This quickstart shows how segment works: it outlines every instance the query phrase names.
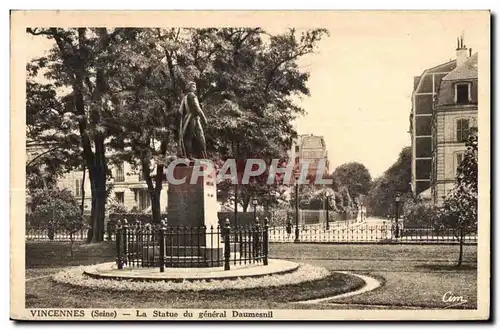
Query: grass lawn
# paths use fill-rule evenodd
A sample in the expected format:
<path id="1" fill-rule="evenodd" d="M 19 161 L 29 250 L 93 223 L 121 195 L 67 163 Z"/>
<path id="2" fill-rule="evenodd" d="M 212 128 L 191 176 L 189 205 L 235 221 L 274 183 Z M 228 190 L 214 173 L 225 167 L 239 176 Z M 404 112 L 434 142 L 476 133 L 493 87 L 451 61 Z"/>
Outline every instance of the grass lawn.
<path id="1" fill-rule="evenodd" d="M 363 260 L 411 261 L 434 262 L 454 262 L 458 259 L 459 245 L 434 245 L 376 244 L 304 244 L 276 243 L 270 245 L 269 250 L 271 255 L 276 258 L 303 260 L 314 259 L 337 260 Z M 477 262 L 477 249 L 475 245 L 468 245 L 464 247 L 464 258 L 465 262 Z"/>
<path id="2" fill-rule="evenodd" d="M 357 288 L 362 284 L 356 277 L 345 276 L 336 273 L 329 278 L 300 285 L 270 289 L 228 290 L 214 294 L 210 292 L 156 293 L 141 294 L 86 290 L 53 283 L 48 275 L 58 271 L 63 267 L 114 261 L 114 242 L 108 242 L 97 244 L 80 244 L 75 246 L 74 259 L 70 256 L 69 243 L 26 243 L 27 268 L 26 297 L 26 307 L 71 307 L 102 308 L 106 307 L 139 308 L 171 307 L 180 308 L 250 308 L 292 308 L 331 309 L 368 308 L 372 309 L 412 307 L 429 308 L 445 308 L 448 304 L 442 301 L 445 293 L 449 291 L 467 300 L 466 304 L 453 308 L 476 308 L 477 282 L 476 273 L 477 251 L 476 246 L 465 246 L 464 255 L 465 264 L 459 269 L 454 267 L 458 254 L 458 245 L 346 245 L 276 244 L 270 244 L 270 257 L 295 260 L 325 267 L 331 270 L 348 270 L 378 278 L 382 281 L 383 286 L 373 291 L 356 296 L 333 301 L 335 304 L 323 304 L 305 305 L 292 303 L 296 301 L 324 297 Z"/>
<path id="3" fill-rule="evenodd" d="M 472 245 L 464 247 L 464 264 L 459 269 L 455 266 L 458 256 L 458 245 L 452 245 L 341 245 L 322 245 L 296 244 L 294 253 L 297 257 L 290 256 L 290 247 L 283 244 L 274 244 L 270 249 L 274 257 L 303 261 L 333 270 L 347 270 L 377 278 L 383 281 L 383 286 L 373 291 L 359 295 L 333 301 L 337 304 L 344 303 L 371 306 L 369 305 L 400 307 L 444 308 L 451 304 L 443 302 L 443 295 L 447 292 L 451 292 L 456 296 L 461 296 L 468 302 L 454 308 L 470 308 L 475 309 L 477 305 L 477 247 Z"/>
<path id="4" fill-rule="evenodd" d="M 384 285 L 376 290 L 360 295 L 334 301 L 337 303 L 353 303 L 365 305 L 401 306 L 403 307 L 416 306 L 430 308 L 446 308 L 453 304 L 443 302 L 443 297 L 446 292 L 450 292 L 457 296 L 461 296 L 468 302 L 455 308 L 462 308 L 473 309 L 477 308 L 477 286 L 476 271 L 468 269 L 462 269 L 453 271 L 423 273 L 419 272 L 370 272 L 366 275 L 383 278 L 384 280 Z"/>
<path id="5" fill-rule="evenodd" d="M 71 257 L 71 250 L 69 242 L 30 242 L 26 244 L 26 269 L 41 268 L 48 268 L 74 266 L 91 264 L 114 261 L 116 256 L 115 251 L 115 242 L 108 242 L 88 244 L 84 244 L 80 242 L 75 242 L 74 247 L 74 258 Z"/>
<path id="6" fill-rule="evenodd" d="M 239 290 L 231 289 L 214 292 L 208 291 L 156 292 L 141 293 L 100 290 L 93 291 L 86 289 L 53 283 L 49 278 L 31 281 L 27 287 L 26 302 L 26 307 L 53 308 L 61 307 L 68 308 L 108 308 L 112 307 L 121 308 L 208 308 L 219 308 L 224 309 L 237 307 L 241 308 L 279 308 L 295 301 L 327 297 L 345 292 L 354 290 L 363 286 L 364 282 L 355 276 L 335 273 L 325 279 L 283 287 L 260 288 Z"/>

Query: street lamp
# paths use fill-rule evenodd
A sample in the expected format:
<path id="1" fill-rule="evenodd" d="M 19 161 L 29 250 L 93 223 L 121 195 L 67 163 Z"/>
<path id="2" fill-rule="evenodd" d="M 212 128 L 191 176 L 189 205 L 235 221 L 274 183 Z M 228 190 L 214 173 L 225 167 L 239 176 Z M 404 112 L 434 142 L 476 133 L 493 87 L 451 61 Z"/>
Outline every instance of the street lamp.
<path id="1" fill-rule="evenodd" d="M 254 218 L 254 223 L 256 219 L 256 213 L 257 199 L 254 198 L 252 202 L 253 206 Z"/>
<path id="2" fill-rule="evenodd" d="M 236 183 L 234 186 L 234 226 L 237 230 L 238 226 L 238 186 L 239 182 L 238 169 L 237 167 L 236 179 Z M 237 162 L 239 158 L 239 139 L 234 139 L 237 141 L 233 141 L 232 147 L 235 160 Z M 236 243 L 238 240 L 238 236 L 236 236 Z"/>
<path id="3" fill-rule="evenodd" d="M 399 215 L 399 210 L 400 196 L 398 195 L 396 195 L 395 200 L 395 229 L 396 233 L 395 234 L 395 238 L 398 238 L 399 234 L 399 227 L 398 223 Z"/>
<path id="4" fill-rule="evenodd" d="M 359 202 L 359 221 L 363 222 L 363 202 Z"/>
<path id="5" fill-rule="evenodd" d="M 330 229 L 329 224 L 329 207 L 331 195 L 330 191 L 327 191 L 326 194 L 326 230 L 328 230 Z"/>
<path id="6" fill-rule="evenodd" d="M 299 176 L 296 176 L 295 179 L 295 216 L 296 220 L 295 229 L 295 241 L 293 242 L 300 242 L 299 235 L 299 188 L 298 184 L 299 178 Z"/>

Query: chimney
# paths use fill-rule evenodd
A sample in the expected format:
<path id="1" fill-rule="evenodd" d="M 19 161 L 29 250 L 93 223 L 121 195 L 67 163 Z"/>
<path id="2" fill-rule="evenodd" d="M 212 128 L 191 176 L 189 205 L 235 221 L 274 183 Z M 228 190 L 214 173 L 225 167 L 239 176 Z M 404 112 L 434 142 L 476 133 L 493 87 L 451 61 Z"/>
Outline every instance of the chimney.
<path id="1" fill-rule="evenodd" d="M 464 39 L 463 35 L 458 38 L 457 39 L 456 59 L 457 68 L 458 67 L 462 65 L 463 65 L 468 58 L 469 57 L 469 53 L 468 49 L 464 43 Z"/>

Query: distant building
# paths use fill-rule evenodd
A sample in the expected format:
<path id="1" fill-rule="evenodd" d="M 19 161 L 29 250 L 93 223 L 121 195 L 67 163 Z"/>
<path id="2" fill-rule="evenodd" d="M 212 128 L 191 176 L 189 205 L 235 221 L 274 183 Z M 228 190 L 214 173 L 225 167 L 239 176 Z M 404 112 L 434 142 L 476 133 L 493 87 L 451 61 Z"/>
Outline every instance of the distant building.
<path id="1" fill-rule="evenodd" d="M 323 160 L 325 164 L 323 176 L 329 173 L 329 167 L 328 154 L 323 136 L 318 136 L 311 134 L 306 135 L 300 135 L 293 145 L 290 156 L 298 166 L 296 170 L 301 169 L 300 165 L 302 161 L 309 162 L 308 175 L 315 179 L 318 167 L 320 161 Z"/>
<path id="2" fill-rule="evenodd" d="M 415 195 L 420 195 L 431 200 L 438 205 L 442 203 L 442 199 L 452 188 L 455 183 L 456 169 L 463 158 L 463 154 L 466 149 L 464 141 L 469 128 L 477 125 L 477 53 L 472 55 L 472 51 L 465 46 L 462 36 L 457 40 L 456 59 L 426 70 L 414 80 L 413 103 L 410 119 L 410 130 L 412 137 L 412 190 Z"/>
<path id="3" fill-rule="evenodd" d="M 147 188 L 147 183 L 143 180 L 141 171 L 134 171 L 129 163 L 125 162 L 119 166 L 109 165 L 113 178 L 107 182 L 113 185 L 113 189 L 110 195 L 110 202 L 123 204 L 128 211 L 135 209 L 141 211 L 150 211 L 151 201 Z M 59 179 L 57 183 L 57 187 L 67 189 L 73 192 L 76 199 L 80 201 L 84 190 L 84 212 L 90 212 L 91 206 L 91 188 L 88 171 L 87 170 L 83 192 L 82 189 L 83 171 L 71 171 Z M 27 154 L 27 160 L 30 161 L 35 157 L 41 155 L 48 147 L 35 144 L 31 144 L 26 150 Z M 163 210 L 166 210 L 167 200 L 167 184 L 164 183 L 160 198 L 160 202 Z"/>

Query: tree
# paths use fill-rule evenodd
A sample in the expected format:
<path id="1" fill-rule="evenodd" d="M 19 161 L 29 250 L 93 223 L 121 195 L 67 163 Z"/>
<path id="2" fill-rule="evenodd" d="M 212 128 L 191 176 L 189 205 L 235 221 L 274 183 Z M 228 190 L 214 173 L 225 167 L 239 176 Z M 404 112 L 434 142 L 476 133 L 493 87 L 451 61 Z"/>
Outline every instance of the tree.
<path id="1" fill-rule="evenodd" d="M 372 181 L 371 176 L 367 168 L 362 164 L 356 162 L 352 162 L 341 165 L 335 169 L 333 173 L 334 189 L 340 186 L 345 186 L 349 193 L 352 198 L 357 198 L 358 196 L 367 194 L 370 188 L 371 182 Z"/>
<path id="2" fill-rule="evenodd" d="M 28 65 L 28 70 L 26 92 L 26 130 L 27 140 L 26 147 L 30 155 L 26 163 L 26 186 L 29 193 L 37 189 L 50 189 L 54 187 L 57 179 L 65 173 L 81 164 L 80 152 L 78 146 L 78 137 L 71 133 L 73 128 L 69 119 L 69 114 L 65 114 L 61 103 L 58 99 L 53 85 L 34 82 L 33 77 L 36 73 L 36 69 Z"/>
<path id="3" fill-rule="evenodd" d="M 113 51 L 116 44 L 125 43 L 134 37 L 134 31 L 130 29 L 83 28 L 71 29 L 47 28 L 28 28 L 27 32 L 32 35 L 39 36 L 54 40 L 55 44 L 46 56 L 35 59 L 28 64 L 29 79 L 37 78 L 39 71 L 49 82 L 45 88 L 52 95 L 52 99 L 57 98 L 60 107 L 54 109 L 55 117 L 63 117 L 68 129 L 64 132 L 56 120 L 42 121 L 43 126 L 34 137 L 37 142 L 44 136 L 56 135 L 68 143 L 60 148 L 61 152 L 72 150 L 78 146 L 80 152 L 65 154 L 65 159 L 78 160 L 74 157 L 81 157 L 80 167 L 84 163 L 89 175 L 91 186 L 91 223 L 92 229 L 89 233 L 88 241 L 102 241 L 104 237 L 104 214 L 108 191 L 106 184 L 109 175 L 106 152 L 106 139 L 113 134 L 115 127 L 109 126 L 109 118 L 113 118 L 113 109 L 110 105 L 109 78 L 114 76 L 116 70 L 111 65 L 113 56 L 120 55 Z M 61 91 L 62 96 L 53 95 L 56 90 Z M 44 104 L 39 112 L 49 110 Z M 31 104 L 37 104 L 36 99 Z"/>
<path id="4" fill-rule="evenodd" d="M 152 201 L 153 218 L 159 220 L 159 200 L 164 178 L 165 157 L 169 154 L 175 154 L 177 135 L 177 111 L 186 81 L 195 80 L 198 86 L 198 93 L 210 123 L 206 129 L 207 148 L 210 156 L 229 157 L 235 152 L 231 147 L 237 141 L 244 160 L 254 153 L 268 160 L 285 155 L 296 133 L 290 121 L 304 111 L 293 102 L 293 95 L 309 95 L 306 85 L 309 75 L 301 70 L 296 62 L 298 58 L 313 53 L 317 44 L 326 31 L 321 29 L 306 31 L 299 35 L 292 29 L 278 36 L 271 36 L 261 29 L 224 28 L 220 29 L 79 29 L 29 29 L 29 33 L 55 39 L 56 43 L 49 56 L 40 58 L 30 64 L 34 72 L 43 69 L 55 88 L 64 87 L 71 91 L 64 97 L 59 98 L 65 110 L 74 115 L 70 118 L 76 125 L 75 136 L 79 139 L 92 190 L 93 239 L 101 241 L 103 237 L 104 208 L 106 203 L 106 180 L 109 175 L 108 164 L 126 160 L 144 175 Z M 242 204 L 247 206 L 252 194 L 272 191 L 257 181 L 244 188 Z M 105 150 L 113 151 L 112 155 L 106 154 Z"/>
<path id="5" fill-rule="evenodd" d="M 477 230 L 477 226 L 478 220 L 477 215 L 478 203 L 477 199 L 478 195 L 478 167 L 477 163 L 478 157 L 478 145 L 477 128 L 471 129 L 466 142 L 467 150 L 462 161 L 457 170 L 456 184 L 454 188 L 446 197 L 439 216 L 439 220 L 442 227 L 451 229 L 459 242 L 459 254 L 457 266 L 461 267 L 463 260 L 463 247 L 465 236 Z"/>
<path id="6" fill-rule="evenodd" d="M 254 29 L 219 29 L 216 34 L 222 41 L 224 52 L 216 52 L 210 74 L 214 80 L 206 85 L 212 86 L 202 97 L 209 114 L 213 114 L 215 118 L 227 118 L 227 120 L 214 120 L 207 133 L 207 139 L 213 150 L 223 157 L 233 157 L 243 163 L 247 159 L 257 157 L 266 161 L 268 166 L 273 159 L 287 160 L 287 152 L 297 134 L 292 124 L 293 119 L 304 113 L 303 109 L 294 103 L 293 95 L 310 95 L 306 84 L 310 75 L 298 66 L 297 59 L 314 53 L 317 45 L 327 31 L 322 29 L 304 31 L 301 35 L 294 29 L 290 29 L 283 34 L 271 36 L 258 27 Z M 273 196 L 278 190 L 277 185 L 267 185 L 267 171 L 249 184 L 239 187 L 239 201 L 245 211 L 252 199 L 257 196 Z M 227 183 L 219 185 L 220 190 L 227 190 L 235 188 Z M 238 168 L 243 171 L 244 166 Z"/>
<path id="7" fill-rule="evenodd" d="M 138 159 L 152 198 L 153 219 L 159 209 L 159 194 L 164 164 L 160 161 L 168 153 L 174 153 L 177 135 L 176 116 L 184 86 L 190 80 L 196 81 L 200 100 L 210 123 L 205 128 L 208 153 L 212 159 L 237 158 L 241 160 L 257 157 L 270 164 L 271 160 L 284 158 L 296 133 L 289 121 L 304 111 L 292 103 L 292 95 L 310 93 L 305 85 L 309 75 L 300 71 L 295 60 L 312 52 L 326 30 L 307 31 L 299 36 L 293 29 L 282 35 L 269 37 L 267 43 L 264 37 L 269 36 L 261 29 L 224 28 L 219 29 L 146 29 L 139 32 L 130 48 L 123 50 L 119 66 L 136 68 L 136 70 L 122 71 L 123 76 L 115 77 L 123 91 L 121 95 L 123 114 L 117 118 L 117 125 L 122 127 L 124 138 L 115 142 L 122 144 L 121 154 L 130 159 Z M 268 185 L 266 172 L 248 184 L 240 187 L 239 201 L 245 210 L 254 196 L 272 196 L 277 189 L 277 185 Z M 232 196 L 227 192 L 234 188 L 228 181 L 219 184 L 220 196 Z M 156 167 L 155 183 L 149 178 Z M 128 93 L 126 100 L 123 105 L 124 94 Z M 124 152 L 128 145 L 130 152 Z"/>
<path id="8" fill-rule="evenodd" d="M 405 147 L 400 153 L 396 162 L 387 169 L 381 177 L 377 178 L 373 181 L 366 197 L 366 203 L 370 213 L 374 215 L 385 217 L 388 214 L 394 214 L 394 200 L 396 195 L 399 194 L 402 198 L 404 204 L 405 199 L 412 198 L 410 186 L 411 178 L 411 147 Z"/>
<path id="9" fill-rule="evenodd" d="M 73 246 L 76 234 L 86 226 L 84 219 L 81 215 L 79 206 L 71 191 L 64 189 L 56 189 L 51 190 L 39 189 L 33 191 L 31 197 L 31 208 L 28 213 L 26 218 L 28 228 L 41 229 L 47 230 L 48 236 L 50 240 L 54 240 L 54 235 L 59 232 L 69 233 L 71 244 L 71 256 L 73 256 Z"/>

